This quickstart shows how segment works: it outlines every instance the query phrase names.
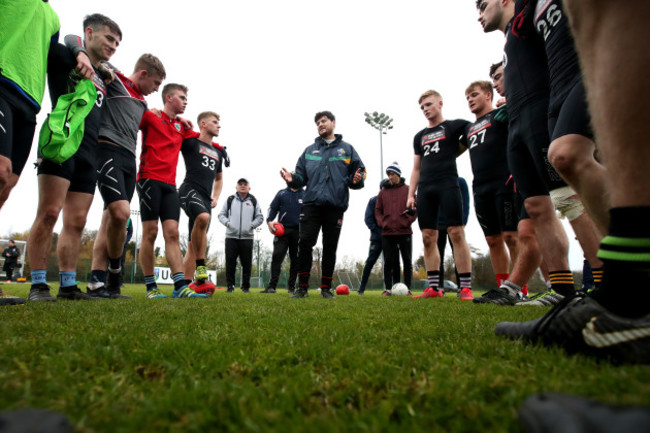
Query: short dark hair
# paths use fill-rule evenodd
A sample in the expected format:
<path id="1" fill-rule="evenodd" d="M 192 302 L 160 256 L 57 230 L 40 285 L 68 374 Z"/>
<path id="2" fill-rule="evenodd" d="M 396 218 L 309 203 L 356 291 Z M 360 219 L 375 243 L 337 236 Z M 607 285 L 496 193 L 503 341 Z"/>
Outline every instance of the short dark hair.
<path id="1" fill-rule="evenodd" d="M 165 103 L 166 97 L 168 94 L 172 94 L 176 91 L 181 91 L 187 94 L 188 90 L 189 89 L 185 86 L 181 84 L 174 83 L 170 83 L 166 85 L 165 85 L 163 89 L 162 94 L 163 104 Z"/>
<path id="2" fill-rule="evenodd" d="M 323 117 L 327 117 L 330 121 L 335 121 L 335 117 L 334 114 L 329 111 L 322 111 L 317 113 L 316 114 L 314 120 L 316 122 Z"/>
<path id="3" fill-rule="evenodd" d="M 476 8 L 479 9 L 480 9 L 481 5 L 484 0 L 476 0 Z"/>
<path id="4" fill-rule="evenodd" d="M 108 27 L 110 31 L 118 35 L 121 41 L 123 36 L 121 30 L 119 26 L 116 22 L 109 18 L 99 13 L 95 13 L 87 16 L 84 19 L 83 24 L 84 32 L 87 27 L 91 27 L 95 31 L 101 30 L 104 26 Z"/>
<path id="5" fill-rule="evenodd" d="M 493 78 L 496 71 L 499 67 L 503 66 L 503 61 L 500 61 L 490 66 L 490 70 L 489 74 L 490 78 Z"/>

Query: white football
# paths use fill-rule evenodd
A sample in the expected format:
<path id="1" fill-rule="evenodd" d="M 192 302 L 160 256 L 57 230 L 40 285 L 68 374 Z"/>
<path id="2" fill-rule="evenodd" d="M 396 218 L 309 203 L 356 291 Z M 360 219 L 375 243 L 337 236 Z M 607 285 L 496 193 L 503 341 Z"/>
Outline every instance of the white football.
<path id="1" fill-rule="evenodd" d="M 391 292 L 392 296 L 406 296 L 409 294 L 409 290 L 407 286 L 403 283 L 397 283 L 392 287 Z"/>

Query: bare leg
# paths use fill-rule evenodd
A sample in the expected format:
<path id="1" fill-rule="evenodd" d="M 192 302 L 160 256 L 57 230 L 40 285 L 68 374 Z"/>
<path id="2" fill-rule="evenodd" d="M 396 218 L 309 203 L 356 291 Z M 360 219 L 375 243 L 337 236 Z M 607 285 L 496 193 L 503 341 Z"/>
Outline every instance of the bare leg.
<path id="1" fill-rule="evenodd" d="M 550 196 L 537 196 L 527 198 L 525 201 L 526 210 L 534 224 L 536 234 L 542 256 L 546 262 L 551 272 L 569 269 L 568 258 L 568 238 L 560 222 L 555 213 L 555 209 L 551 200 Z"/>
<path id="2" fill-rule="evenodd" d="M 183 264 L 184 276 L 186 280 L 193 280 L 196 267 L 196 260 L 194 252 L 193 244 L 192 240 L 187 243 L 187 250 L 185 256 L 183 260 Z"/>
<path id="3" fill-rule="evenodd" d="M 93 247 L 93 255 L 91 269 L 94 270 L 106 270 L 108 262 L 107 247 L 107 235 L 106 230 L 107 226 L 108 210 L 104 210 L 102 214 L 102 218 Z"/>
<path id="4" fill-rule="evenodd" d="M 148 221 L 142 221 L 143 231 L 139 255 L 140 262 L 145 276 L 154 275 L 154 245 L 158 232 L 158 220 L 150 220 Z"/>
<path id="5" fill-rule="evenodd" d="M 598 228 L 598 234 L 606 233 L 609 222 L 609 216 L 607 212 L 609 208 L 609 202 L 605 185 L 606 169 L 594 158 L 595 142 L 581 135 L 571 134 L 558 138 L 552 142 L 549 151 L 549 159 L 558 172 L 571 187 L 577 192 L 589 214 Z"/>
<path id="6" fill-rule="evenodd" d="M 3 207 L 10 194 L 10 193 L 17 183 L 19 179 L 19 176 L 13 173 L 10 173 L 6 180 L 0 180 L 0 209 Z M 0 167 L 0 171 L 3 169 Z"/>
<path id="7" fill-rule="evenodd" d="M 126 242 L 126 229 L 128 220 L 130 216 L 130 209 L 129 202 L 125 200 L 121 200 L 110 203 L 107 209 L 109 214 L 107 220 L 106 232 L 107 236 L 107 254 L 109 258 L 117 258 L 122 256 L 125 240 Z"/>
<path id="8" fill-rule="evenodd" d="M 173 274 L 183 272 L 183 267 L 182 258 L 179 241 L 178 221 L 169 219 L 162 222 L 162 226 L 165 243 L 165 252 L 167 260 Z"/>
<path id="9" fill-rule="evenodd" d="M 522 219 L 518 225 L 518 237 L 519 241 L 518 256 L 508 279 L 515 284 L 521 287 L 526 285 L 536 270 L 540 265 L 542 257 L 540 252 L 534 225 L 531 219 Z"/>
<path id="10" fill-rule="evenodd" d="M 491 263 L 495 274 L 505 274 L 509 272 L 509 260 L 508 255 L 502 234 L 497 234 L 495 235 L 490 235 L 485 237 L 489 248 Z"/>
<path id="11" fill-rule="evenodd" d="M 81 239 L 86 222 L 87 215 L 94 197 L 92 194 L 75 192 L 68 192 L 63 208 L 63 226 L 57 244 L 57 255 L 60 271 L 76 271 L 79 254 L 81 246 Z"/>
<path id="12" fill-rule="evenodd" d="M 612 207 L 650 206 L 650 181 L 647 164 L 650 159 L 650 147 L 646 142 L 646 132 L 649 118 L 648 111 L 631 102 L 650 91 L 650 82 L 647 78 L 647 72 L 650 68 L 650 57 L 638 54 L 647 48 L 646 43 L 650 38 L 650 28 L 647 23 L 647 18 L 650 13 L 650 3 L 646 1 L 629 3 L 611 2 L 604 0 L 567 0 L 567 7 L 583 69 L 592 119 L 603 161 L 608 173 L 607 179 Z"/>
<path id="13" fill-rule="evenodd" d="M 52 234 L 65 200 L 70 182 L 62 178 L 50 175 L 43 174 L 38 176 L 39 202 L 35 219 L 30 231 L 29 239 L 27 247 L 30 263 L 31 270 L 43 270 L 47 269 L 47 265 L 50 254 L 52 242 Z"/>
<path id="14" fill-rule="evenodd" d="M 451 240 L 456 267 L 459 273 L 471 273 L 471 257 L 469 247 L 465 239 L 464 226 L 450 226 L 448 229 L 448 233 Z"/>
<path id="15" fill-rule="evenodd" d="M 510 254 L 510 260 L 512 267 L 516 263 L 519 251 L 519 242 L 518 233 L 515 231 L 506 231 L 502 233 L 502 235 L 504 240 L 506 244 Z"/>
<path id="16" fill-rule="evenodd" d="M 427 271 L 435 271 L 439 270 L 440 266 L 440 260 L 441 260 L 437 244 L 438 231 L 431 229 L 421 229 L 422 234 L 424 249 L 424 254 L 425 266 Z"/>

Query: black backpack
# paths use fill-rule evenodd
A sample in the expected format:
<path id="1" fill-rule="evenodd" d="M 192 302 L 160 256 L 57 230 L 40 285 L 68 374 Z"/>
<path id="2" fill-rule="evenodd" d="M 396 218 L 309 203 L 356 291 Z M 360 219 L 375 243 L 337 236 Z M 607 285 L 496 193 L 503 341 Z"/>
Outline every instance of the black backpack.
<path id="1" fill-rule="evenodd" d="M 231 213 L 231 206 L 233 201 L 236 195 L 232 195 L 228 197 L 227 202 L 227 213 L 229 217 Z M 257 204 L 257 200 L 256 197 L 251 194 L 248 194 L 248 198 L 249 196 L 254 207 L 253 212 L 253 220 L 255 217 Z"/>

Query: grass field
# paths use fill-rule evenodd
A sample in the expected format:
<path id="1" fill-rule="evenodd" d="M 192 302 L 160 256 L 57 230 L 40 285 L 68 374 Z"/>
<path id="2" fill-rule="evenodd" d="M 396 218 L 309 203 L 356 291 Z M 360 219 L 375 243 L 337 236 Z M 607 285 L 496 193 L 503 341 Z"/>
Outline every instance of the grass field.
<path id="1" fill-rule="evenodd" d="M 241 431 L 302 431 L 517 432 L 516 411 L 527 395 L 547 391 L 572 393 L 620 404 L 650 404 L 650 368 L 643 366 L 617 366 L 583 357 L 569 357 L 559 350 L 529 346 L 494 337 L 493 326 L 501 320 L 528 320 L 539 316 L 547 309 L 474 305 L 451 296 L 441 299 L 384 298 L 376 292 L 324 300 L 312 290 L 308 299 L 289 299 L 284 291 L 275 295 L 216 292 L 212 298 L 146 300 L 141 286 L 130 286 L 124 291 L 135 299 L 118 301 L 37 303 L 2 308 L 2 343 L 0 355 L 0 408 L 29 407 L 49 408 L 66 413 L 80 432 Z M 28 285 L 13 284 L 4 289 L 26 298 Z M 171 287 L 161 287 L 170 296 Z"/>

